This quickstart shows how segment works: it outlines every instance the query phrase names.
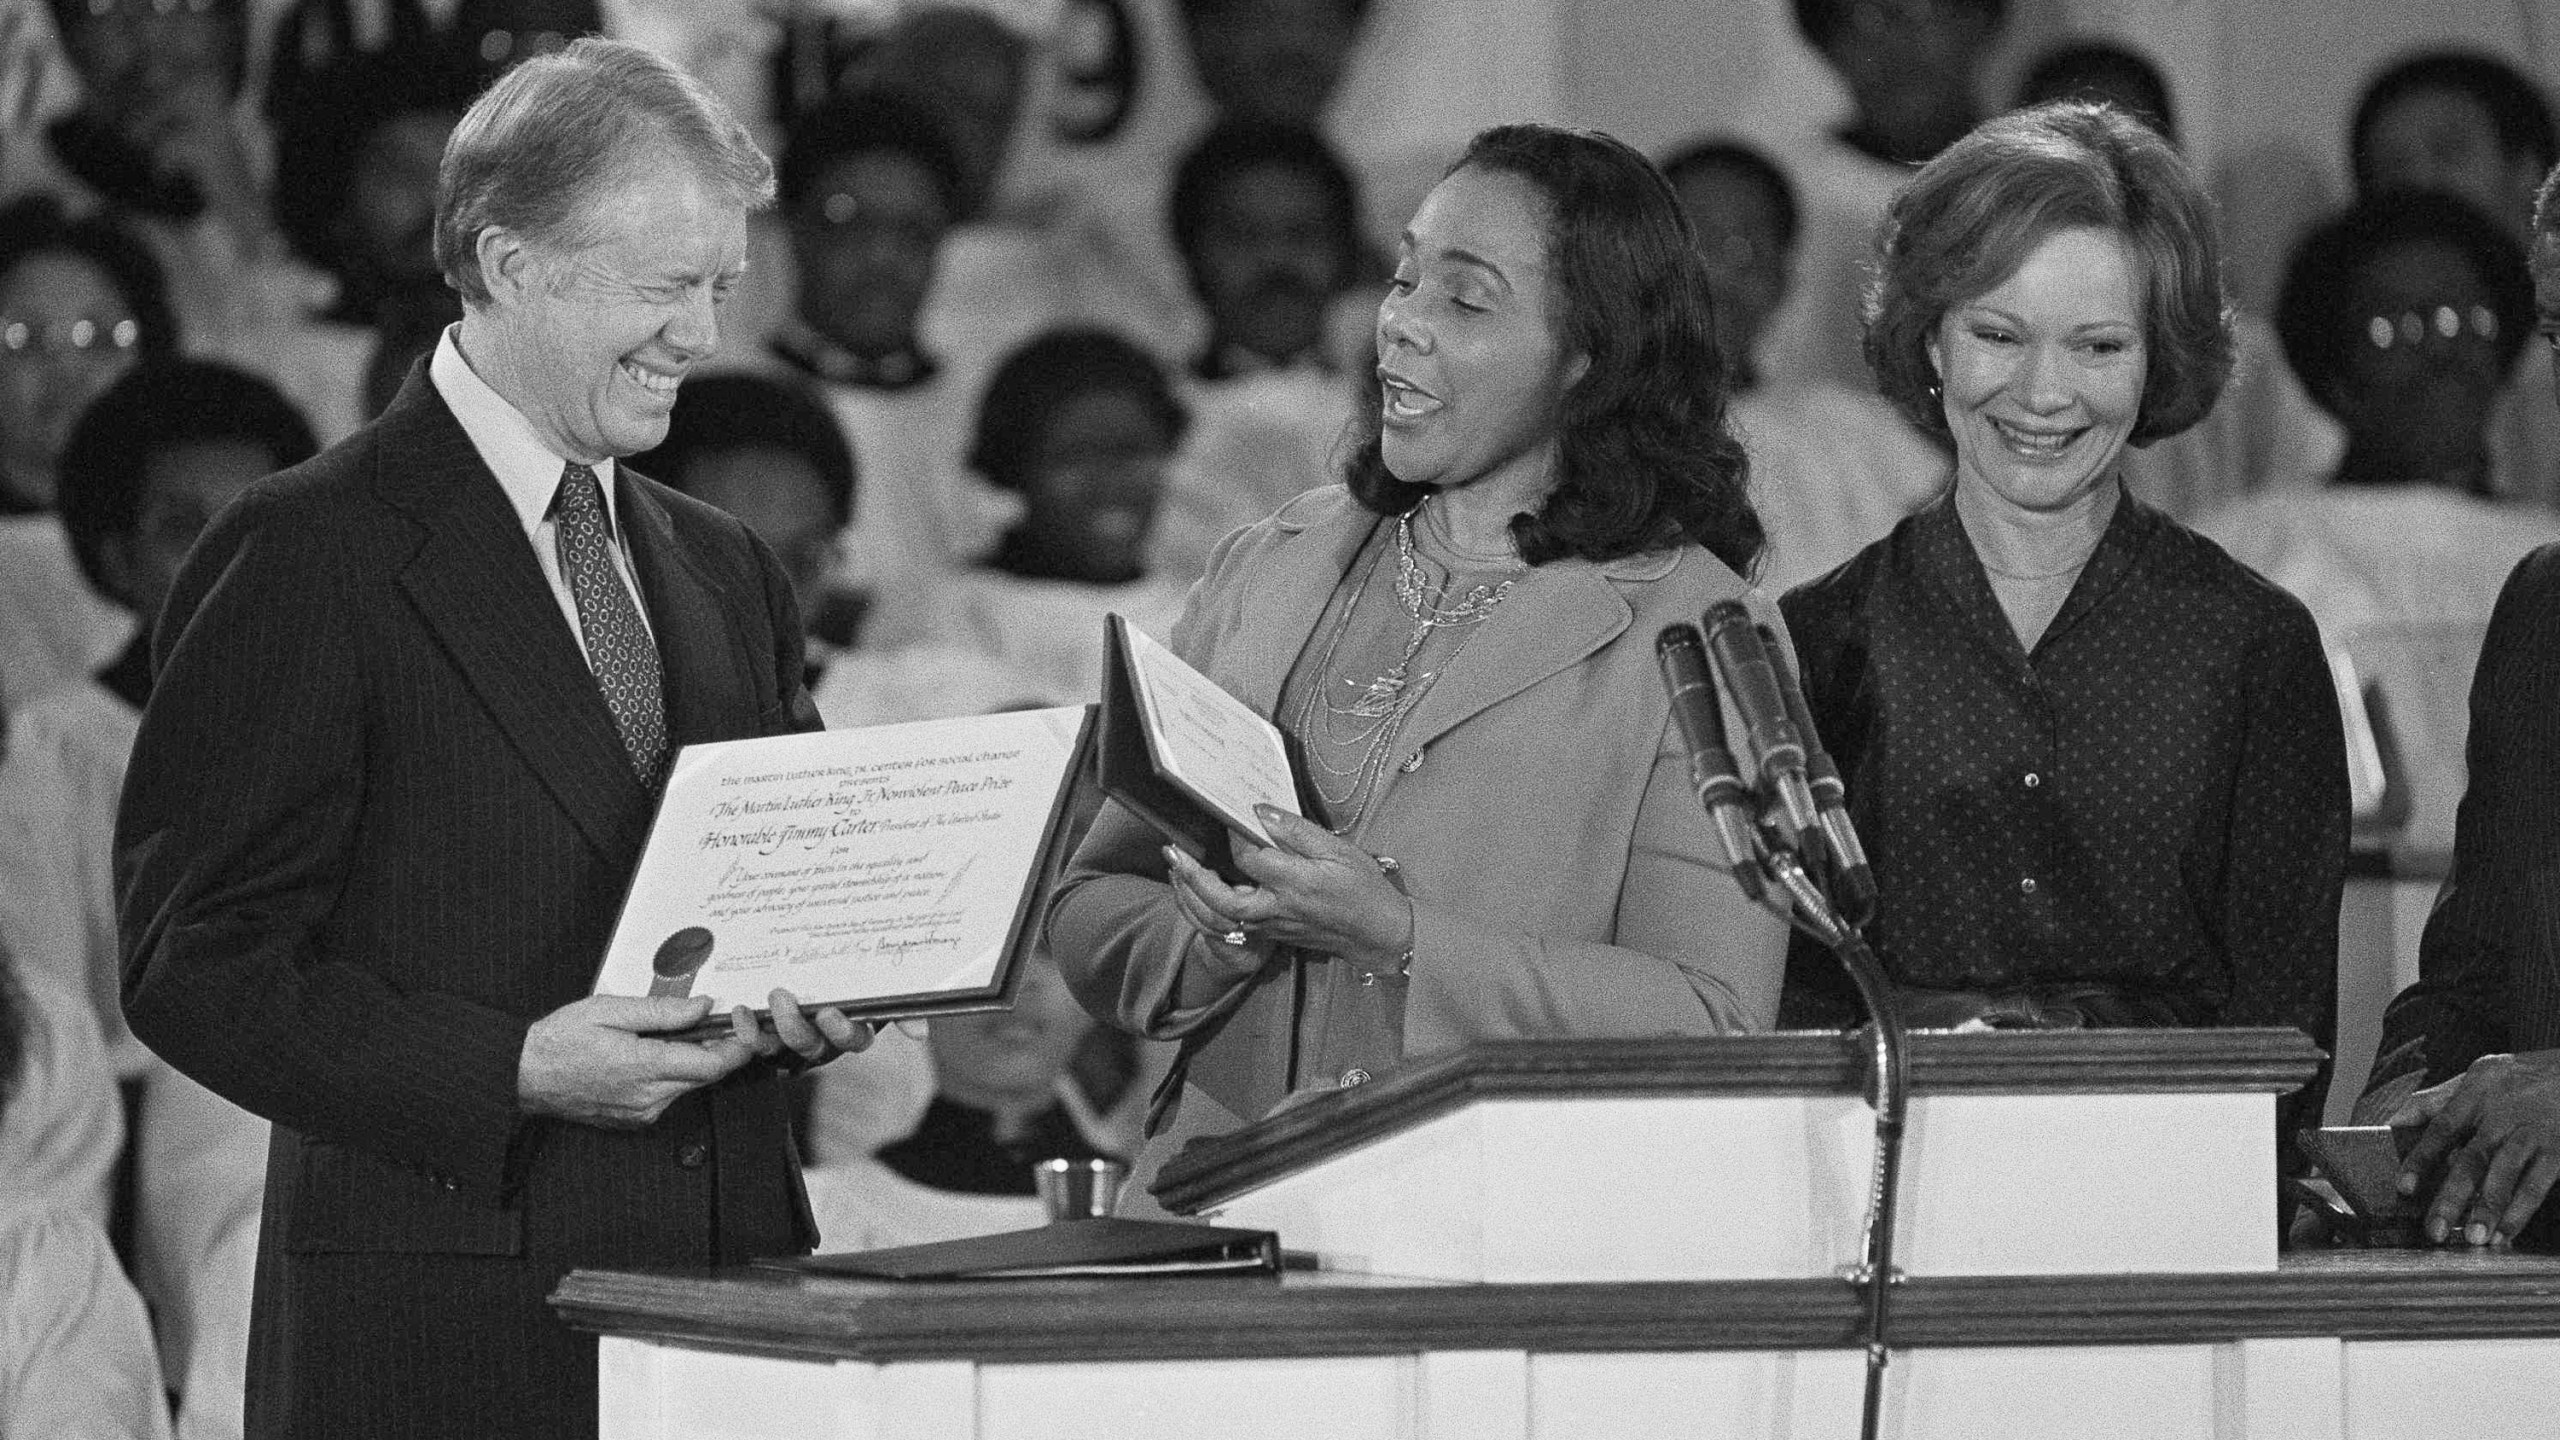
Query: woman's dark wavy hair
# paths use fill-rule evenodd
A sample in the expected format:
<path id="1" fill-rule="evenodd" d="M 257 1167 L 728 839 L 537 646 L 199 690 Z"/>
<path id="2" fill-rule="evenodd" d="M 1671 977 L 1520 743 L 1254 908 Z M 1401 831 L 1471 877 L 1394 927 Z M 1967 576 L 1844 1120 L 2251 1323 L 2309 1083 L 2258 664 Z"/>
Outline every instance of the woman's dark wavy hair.
<path id="1" fill-rule="evenodd" d="M 1564 558 L 1605 561 L 1694 540 L 1738 572 L 1747 573 L 1763 546 L 1764 532 L 1746 494 L 1747 459 L 1726 418 L 1731 365 L 1715 344 L 1707 284 L 1691 230 L 1668 182 L 1640 153 L 1606 134 L 1519 123 L 1481 132 L 1446 174 L 1472 168 L 1519 177 L 1547 200 L 1547 263 L 1559 305 L 1553 323 L 1566 354 L 1587 357 L 1587 371 L 1565 391 L 1559 416 L 1559 479 L 1536 513 L 1514 516 L 1511 532 L 1523 558 L 1533 565 Z M 1379 514 L 1403 514 L 1431 492 L 1395 477 L 1382 460 L 1378 405 L 1360 410 L 1358 446 L 1343 477 L 1359 503 Z"/>
<path id="2" fill-rule="evenodd" d="M 1952 444 L 1927 346 L 1947 312 L 2001 286 L 2049 237 L 2083 227 L 2115 234 L 2130 250 L 2145 291 L 2141 309 L 2148 363 L 2141 407 L 2128 443 L 2141 447 L 2191 428 L 2211 410 L 2234 364 L 2231 313 L 2222 288 L 2220 244 L 2209 201 L 2175 147 L 2144 123 L 2110 104 L 2056 100 L 1985 121 L 1922 168 L 1891 202 L 1877 239 L 1877 273 L 1865 300 L 1865 354 L 1882 395 L 1923 433 Z"/>

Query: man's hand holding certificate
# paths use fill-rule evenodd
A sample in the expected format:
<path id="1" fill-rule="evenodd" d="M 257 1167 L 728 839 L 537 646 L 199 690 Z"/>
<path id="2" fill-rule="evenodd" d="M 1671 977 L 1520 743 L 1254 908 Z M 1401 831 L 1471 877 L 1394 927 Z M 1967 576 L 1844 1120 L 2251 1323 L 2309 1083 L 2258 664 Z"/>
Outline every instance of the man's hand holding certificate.
<path id="1" fill-rule="evenodd" d="M 688 747 L 676 760 L 649 841 L 595 988 L 600 995 L 710 999 L 715 1017 L 737 1005 L 761 1011 L 775 989 L 862 1019 L 994 1008 L 1007 993 L 1014 963 L 1036 939 L 1037 905 L 1062 860 L 1069 797 L 1085 757 L 1088 711 L 1071 707 Z"/>

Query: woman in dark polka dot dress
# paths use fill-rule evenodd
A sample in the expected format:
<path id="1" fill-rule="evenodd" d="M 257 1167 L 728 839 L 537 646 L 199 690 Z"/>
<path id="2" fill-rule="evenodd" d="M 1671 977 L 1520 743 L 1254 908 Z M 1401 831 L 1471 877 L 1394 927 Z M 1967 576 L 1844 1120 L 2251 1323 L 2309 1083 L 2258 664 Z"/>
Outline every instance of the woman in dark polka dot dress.
<path id="1" fill-rule="evenodd" d="M 1866 351 L 1887 399 L 1955 451 L 1951 490 L 1842 567 L 1783 601 L 1817 726 L 1840 762 L 1883 894 L 1870 937 L 1923 1024 L 2297 1026 L 2328 1045 L 2349 804 L 2338 709 L 2314 624 L 2304 607 L 2184 527 L 2124 492 L 2122 450 L 2181 432 L 2208 412 L 2230 371 L 2232 348 L 2208 203 L 2171 147 L 2118 110 L 2063 102 L 1991 120 L 1921 170 L 1888 211 L 1868 313 Z M 1793 956 L 1781 1023 L 1828 1026 L 1856 1020 L 1856 1004 L 1826 955 Z M 2290 1101 L 2287 1116 L 2317 1116 L 2317 1088 Z"/>

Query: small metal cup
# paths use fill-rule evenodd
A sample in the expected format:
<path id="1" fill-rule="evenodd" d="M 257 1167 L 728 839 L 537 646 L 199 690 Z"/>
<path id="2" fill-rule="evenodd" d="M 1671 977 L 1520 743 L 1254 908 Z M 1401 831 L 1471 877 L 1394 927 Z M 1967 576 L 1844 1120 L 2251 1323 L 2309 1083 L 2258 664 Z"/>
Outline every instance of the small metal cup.
<path id="1" fill-rule="evenodd" d="M 1033 1165 L 1035 1183 L 1050 1222 L 1106 1217 L 1113 1212 L 1121 1188 L 1127 1177 L 1129 1168 L 1121 1161 L 1105 1158 L 1081 1159 L 1052 1158 Z"/>

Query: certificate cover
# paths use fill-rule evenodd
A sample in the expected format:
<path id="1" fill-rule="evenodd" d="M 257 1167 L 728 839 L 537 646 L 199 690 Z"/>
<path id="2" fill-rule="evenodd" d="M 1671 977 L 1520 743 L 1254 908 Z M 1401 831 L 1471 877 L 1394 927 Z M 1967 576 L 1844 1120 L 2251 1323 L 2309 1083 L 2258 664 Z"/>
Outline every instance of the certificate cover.
<path id="1" fill-rule="evenodd" d="M 1101 788 L 1187 853 L 1234 883 L 1246 880 L 1232 863 L 1229 831 L 1268 840 L 1252 809 L 1257 802 L 1302 815 L 1296 766 L 1289 739 L 1277 727 L 1117 614 L 1106 618 L 1106 664 L 1097 765 Z"/>
<path id="2" fill-rule="evenodd" d="M 785 987 L 809 1007 L 833 1005 L 858 1018 L 881 1019 L 1001 1008 L 1008 1000 L 1016 963 L 1036 943 L 1040 912 L 1065 860 L 1072 800 L 1091 759 L 1092 707 L 1061 708 L 687 746 L 676 759 L 594 989 L 598 994 L 712 996 L 715 1018 L 738 1004 L 764 1014 L 769 991 Z"/>

